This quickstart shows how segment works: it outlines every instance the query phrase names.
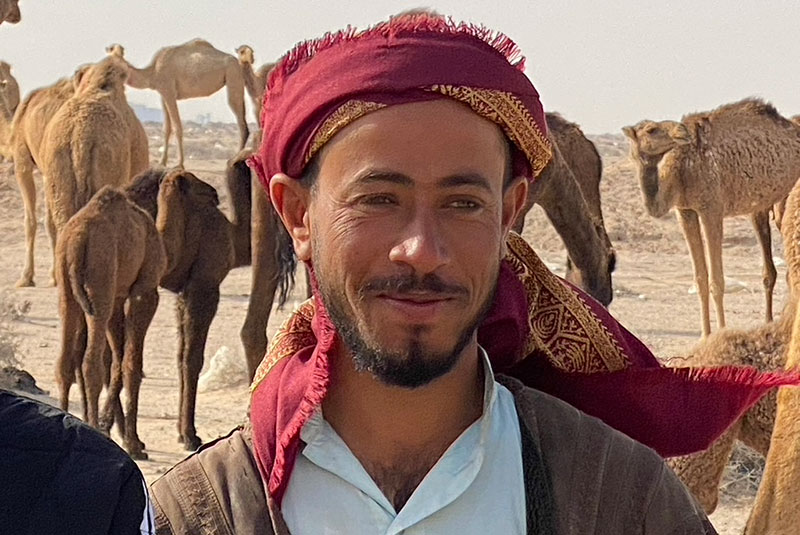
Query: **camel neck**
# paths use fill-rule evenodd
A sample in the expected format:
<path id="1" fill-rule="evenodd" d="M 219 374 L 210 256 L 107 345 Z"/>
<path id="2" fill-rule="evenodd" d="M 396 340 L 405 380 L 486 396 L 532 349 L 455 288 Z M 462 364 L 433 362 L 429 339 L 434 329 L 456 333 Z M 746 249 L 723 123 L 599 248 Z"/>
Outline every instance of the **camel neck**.
<path id="1" fill-rule="evenodd" d="M 659 163 L 664 157 L 659 158 L 640 158 L 638 163 L 639 169 L 639 179 L 646 209 L 651 216 L 656 217 L 662 217 L 668 212 L 672 205 L 672 201 L 659 177 Z"/>
<path id="2" fill-rule="evenodd" d="M 153 89 L 153 79 L 155 68 L 153 63 L 142 69 L 133 66 L 128 63 L 129 69 L 129 73 L 127 83 L 130 86 L 137 89 Z"/>

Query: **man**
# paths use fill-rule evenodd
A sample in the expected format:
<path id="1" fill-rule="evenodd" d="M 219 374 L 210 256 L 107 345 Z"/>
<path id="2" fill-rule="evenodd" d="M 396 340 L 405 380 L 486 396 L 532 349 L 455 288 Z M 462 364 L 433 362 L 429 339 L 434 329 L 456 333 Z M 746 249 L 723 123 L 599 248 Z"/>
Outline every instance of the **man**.
<path id="1" fill-rule="evenodd" d="M 159 533 L 452 533 L 599 533 L 694 534 L 715 532 L 688 492 L 652 450 L 561 401 L 496 372 L 501 370 L 586 408 L 668 455 L 704 448 L 767 388 L 755 381 L 732 393 L 730 369 L 722 381 L 712 372 L 664 371 L 652 355 L 591 299 L 552 275 L 524 242 L 508 231 L 525 203 L 528 186 L 551 158 L 543 110 L 514 44 L 504 36 L 423 13 L 400 16 L 362 32 L 346 31 L 298 46 L 277 65 L 270 78 L 262 116 L 265 137 L 253 164 L 290 236 L 296 255 L 311 267 L 315 297 L 294 313 L 275 337 L 253 383 L 251 423 L 178 464 L 152 487 Z M 674 413 L 696 408 L 702 407 L 702 425 Z M 709 409 L 705 400 L 717 394 L 731 403 Z"/>
<path id="2" fill-rule="evenodd" d="M 155 533 L 153 514 L 144 480 L 136 464 L 116 443 L 74 417 L 46 404 L 0 389 L 0 472 L 2 480 L 0 487 L 0 532 L 19 534 L 68 533 L 83 534 L 146 535 Z"/>

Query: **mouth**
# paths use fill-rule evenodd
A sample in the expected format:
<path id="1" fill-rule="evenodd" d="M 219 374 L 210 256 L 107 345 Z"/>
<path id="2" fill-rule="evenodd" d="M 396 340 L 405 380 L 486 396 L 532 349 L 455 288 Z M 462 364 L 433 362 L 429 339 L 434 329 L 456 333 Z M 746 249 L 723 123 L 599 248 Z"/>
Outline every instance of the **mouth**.
<path id="1" fill-rule="evenodd" d="M 435 319 L 444 308 L 456 302 L 455 297 L 438 293 L 405 293 L 403 294 L 380 294 L 376 296 L 378 300 L 403 317 L 408 320 L 416 323 L 429 322 Z"/>

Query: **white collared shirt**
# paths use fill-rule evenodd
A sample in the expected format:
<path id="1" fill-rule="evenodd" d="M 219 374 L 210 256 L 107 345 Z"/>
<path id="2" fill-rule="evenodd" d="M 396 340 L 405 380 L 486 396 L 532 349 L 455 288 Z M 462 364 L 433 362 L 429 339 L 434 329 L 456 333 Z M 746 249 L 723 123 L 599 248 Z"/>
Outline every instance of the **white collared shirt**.
<path id="1" fill-rule="evenodd" d="M 306 444 L 297 458 L 282 503 L 282 514 L 290 531 L 295 535 L 313 534 L 388 535 L 456 534 L 463 535 L 494 533 L 522 534 L 526 532 L 524 484 L 519 423 L 512 393 L 495 381 L 487 354 L 480 348 L 485 373 L 483 413 L 451 445 L 423 479 L 400 511 L 396 511 L 339 435 L 325 420 L 319 408 L 301 430 L 301 438 Z"/>

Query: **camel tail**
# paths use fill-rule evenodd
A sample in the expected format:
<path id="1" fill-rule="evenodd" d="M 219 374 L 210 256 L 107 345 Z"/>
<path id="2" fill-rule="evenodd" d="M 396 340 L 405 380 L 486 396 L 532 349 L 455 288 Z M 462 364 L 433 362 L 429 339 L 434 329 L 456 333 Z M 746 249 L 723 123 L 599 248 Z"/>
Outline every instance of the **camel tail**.
<path id="1" fill-rule="evenodd" d="M 275 210 L 271 210 L 271 217 L 274 219 L 273 226 L 277 234 L 274 255 L 275 264 L 278 268 L 277 272 L 279 299 L 278 306 L 281 307 L 286 303 L 295 283 L 295 273 L 297 265 L 297 259 L 294 252 L 292 241 L 287 231 Z"/>
<path id="2" fill-rule="evenodd" d="M 96 310 L 87 292 L 84 277 L 86 273 L 86 259 L 88 255 L 88 236 L 84 233 L 79 233 L 79 241 L 78 246 L 74 250 L 79 254 L 75 254 L 67 266 L 68 281 L 64 281 L 65 284 L 69 284 L 75 299 L 86 314 L 93 316 L 96 314 Z"/>

